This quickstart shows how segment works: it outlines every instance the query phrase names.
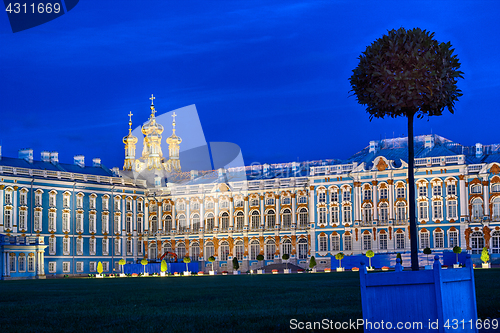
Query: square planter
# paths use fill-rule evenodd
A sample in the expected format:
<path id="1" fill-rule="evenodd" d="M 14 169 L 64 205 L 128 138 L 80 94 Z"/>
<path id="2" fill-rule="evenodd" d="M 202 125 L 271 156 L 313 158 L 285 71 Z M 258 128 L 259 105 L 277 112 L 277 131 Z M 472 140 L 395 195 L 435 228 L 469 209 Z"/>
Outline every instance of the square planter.
<path id="1" fill-rule="evenodd" d="M 311 273 L 316 273 L 317 271 L 317 269 L 316 268 L 312 268 Z"/>
<path id="2" fill-rule="evenodd" d="M 143 275 L 144 277 L 148 277 L 149 275 L 149 273 L 144 273 Z"/>
<path id="3" fill-rule="evenodd" d="M 174 272 L 174 276 L 180 276 L 179 272 Z"/>
<path id="4" fill-rule="evenodd" d="M 266 271 L 262 269 L 258 269 L 257 272 L 257 274 L 264 274 L 265 272 Z"/>
<path id="5" fill-rule="evenodd" d="M 216 275 L 216 271 L 209 271 L 209 275 Z"/>
<path id="6" fill-rule="evenodd" d="M 279 273 L 278 270 L 274 270 L 273 269 L 272 274 L 278 274 Z"/>
<path id="7" fill-rule="evenodd" d="M 104 278 L 104 275 L 102 274 L 96 274 L 96 278 Z"/>
<path id="8" fill-rule="evenodd" d="M 460 264 L 453 264 L 453 268 L 460 268 Z"/>
<path id="9" fill-rule="evenodd" d="M 118 276 L 122 277 L 126 277 L 127 276 L 123 273 L 119 273 L 121 274 Z"/>
<path id="10" fill-rule="evenodd" d="M 374 268 L 372 267 L 367 267 L 367 271 L 374 271 Z"/>
<path id="11" fill-rule="evenodd" d="M 284 269 L 284 274 L 290 274 L 291 273 L 291 269 Z"/>
<path id="12" fill-rule="evenodd" d="M 163 277 L 167 276 L 166 275 L 166 273 L 164 272 L 160 272 L 160 276 Z"/>
<path id="13" fill-rule="evenodd" d="M 200 272 L 197 273 L 198 276 L 203 276 L 204 274 L 204 273 L 200 271 Z"/>
<path id="14" fill-rule="evenodd" d="M 233 275 L 240 275 L 240 271 L 236 270 L 237 271 L 233 271 Z"/>
<path id="15" fill-rule="evenodd" d="M 344 268 L 342 267 L 336 268 L 336 271 L 339 272 L 343 272 L 344 270 Z"/>
<path id="16" fill-rule="evenodd" d="M 487 269 L 491 268 L 491 264 L 489 263 L 482 263 L 482 267 L 483 269 Z"/>
<path id="17" fill-rule="evenodd" d="M 185 276 L 191 276 L 191 272 L 189 271 L 184 271 L 183 274 Z"/>

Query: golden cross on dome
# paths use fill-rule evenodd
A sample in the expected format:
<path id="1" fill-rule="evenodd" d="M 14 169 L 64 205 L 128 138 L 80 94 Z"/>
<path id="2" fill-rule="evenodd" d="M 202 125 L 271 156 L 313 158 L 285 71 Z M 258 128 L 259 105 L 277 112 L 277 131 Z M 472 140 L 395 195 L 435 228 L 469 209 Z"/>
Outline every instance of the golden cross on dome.
<path id="1" fill-rule="evenodd" d="M 131 133 L 131 128 L 132 122 L 131 118 L 133 115 L 131 111 L 130 111 L 128 115 L 129 117 L 129 133 Z"/>
<path id="2" fill-rule="evenodd" d="M 149 98 L 151 101 L 151 105 L 154 105 L 154 100 L 155 98 L 152 93 L 150 98 Z"/>
<path id="3" fill-rule="evenodd" d="M 173 119 L 173 123 L 175 126 L 175 117 L 177 116 L 175 112 L 174 111 L 172 115 Z"/>
<path id="4" fill-rule="evenodd" d="M 130 111 L 128 115 L 129 116 L 129 120 L 131 123 L 131 118 L 133 115 L 131 111 Z"/>

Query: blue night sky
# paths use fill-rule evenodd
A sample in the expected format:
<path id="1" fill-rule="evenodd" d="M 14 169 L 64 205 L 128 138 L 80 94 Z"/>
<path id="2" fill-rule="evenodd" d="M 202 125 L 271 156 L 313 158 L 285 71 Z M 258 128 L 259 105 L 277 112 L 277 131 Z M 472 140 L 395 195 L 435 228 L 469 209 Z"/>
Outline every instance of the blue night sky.
<path id="1" fill-rule="evenodd" d="M 134 127 L 146 121 L 149 114 L 149 97 L 153 93 L 159 114 L 194 104 L 207 142 L 225 141 L 240 145 L 246 165 L 253 162 L 270 163 L 338 158 L 344 159 L 367 146 L 370 140 L 406 135 L 406 119 L 369 120 L 369 116 L 350 94 L 349 77 L 365 47 L 391 29 L 420 27 L 434 32 L 438 41 L 451 42 L 462 64 L 465 79 L 458 82 L 464 94 L 457 104 L 455 114 L 415 121 L 415 135 L 435 133 L 465 145 L 498 143 L 498 93 L 500 82 L 498 23 L 500 1 L 184 1 L 135 0 L 110 1 L 84 0 L 65 15 L 40 26 L 12 34 L 6 13 L 0 14 L 0 135 L 2 155 L 16 157 L 18 148 L 34 148 L 35 159 L 39 159 L 41 150 L 58 151 L 60 162 L 72 163 L 73 155 L 84 154 L 88 165 L 93 157 L 101 157 L 104 165 L 122 167 L 124 152 L 122 139 L 128 132 L 128 111 L 133 111 Z M 171 134 L 170 126 L 165 126 L 164 139 Z M 189 134 L 179 130 L 177 134 L 183 138 Z"/>

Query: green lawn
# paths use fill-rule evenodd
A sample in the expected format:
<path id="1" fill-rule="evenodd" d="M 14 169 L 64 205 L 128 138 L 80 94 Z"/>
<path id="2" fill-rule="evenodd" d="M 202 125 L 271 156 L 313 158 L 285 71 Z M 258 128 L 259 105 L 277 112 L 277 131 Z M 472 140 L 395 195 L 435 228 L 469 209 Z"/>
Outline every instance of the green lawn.
<path id="1" fill-rule="evenodd" d="M 235 332 L 269 332 L 290 331 L 290 320 L 295 318 L 301 321 L 320 321 L 325 318 L 337 321 L 346 321 L 362 318 L 359 285 L 359 272 L 277 275 L 183 277 L 153 278 L 58 279 L 0 282 L 0 332 L 44 332 L 61 331 L 88 332 L 133 331 L 154 332 L 158 331 L 169 332 L 220 331 Z M 500 269 L 475 270 L 478 310 L 479 317 L 500 317 L 500 290 L 497 286 L 500 276 Z"/>

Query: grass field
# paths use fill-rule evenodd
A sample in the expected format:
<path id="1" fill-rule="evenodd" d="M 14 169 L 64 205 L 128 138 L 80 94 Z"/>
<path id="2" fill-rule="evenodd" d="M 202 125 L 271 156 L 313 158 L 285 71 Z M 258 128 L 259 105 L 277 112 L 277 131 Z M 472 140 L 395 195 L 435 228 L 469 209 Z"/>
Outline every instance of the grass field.
<path id="1" fill-rule="evenodd" d="M 290 331 L 290 320 L 295 318 L 300 321 L 320 321 L 325 318 L 337 321 L 346 321 L 362 318 L 359 285 L 359 273 L 347 272 L 324 274 L 259 275 L 153 278 L 57 279 L 0 282 L 0 332 L 52 332 L 56 331 L 77 332 L 129 332 L 133 331 L 152 332 L 271 332 Z M 500 269 L 475 270 L 478 315 L 482 318 L 500 318 L 500 290 L 498 286 L 500 279 Z"/>

